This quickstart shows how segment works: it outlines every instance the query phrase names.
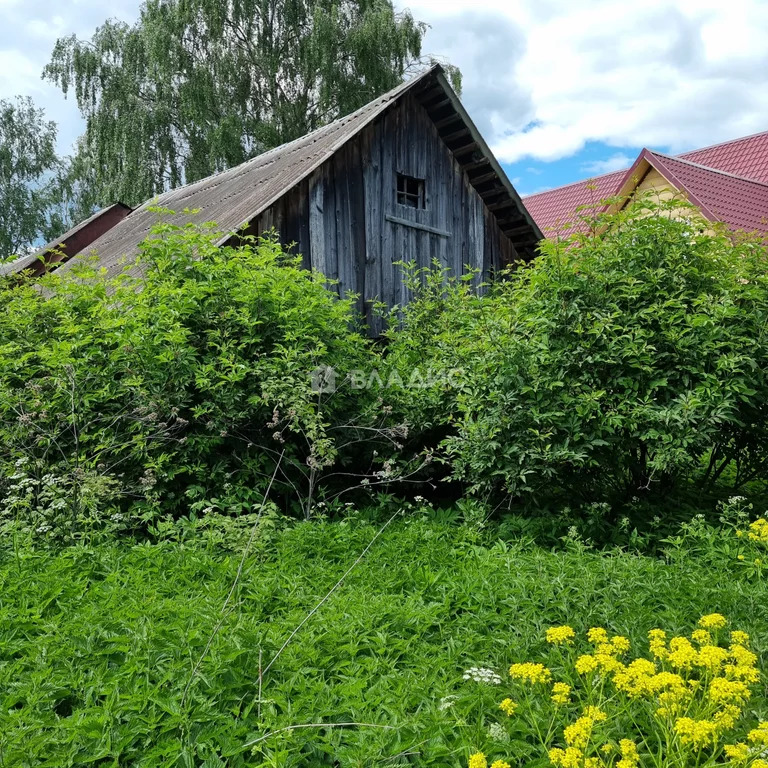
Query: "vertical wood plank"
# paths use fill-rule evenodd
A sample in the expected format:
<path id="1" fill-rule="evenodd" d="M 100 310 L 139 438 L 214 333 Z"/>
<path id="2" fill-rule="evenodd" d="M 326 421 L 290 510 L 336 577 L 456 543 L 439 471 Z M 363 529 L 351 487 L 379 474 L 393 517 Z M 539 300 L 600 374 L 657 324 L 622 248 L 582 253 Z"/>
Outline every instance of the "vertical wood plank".
<path id="1" fill-rule="evenodd" d="M 310 250 L 310 264 L 313 269 L 326 275 L 325 240 L 324 186 L 322 168 L 317 170 L 311 177 L 309 183 L 309 228 Z"/>

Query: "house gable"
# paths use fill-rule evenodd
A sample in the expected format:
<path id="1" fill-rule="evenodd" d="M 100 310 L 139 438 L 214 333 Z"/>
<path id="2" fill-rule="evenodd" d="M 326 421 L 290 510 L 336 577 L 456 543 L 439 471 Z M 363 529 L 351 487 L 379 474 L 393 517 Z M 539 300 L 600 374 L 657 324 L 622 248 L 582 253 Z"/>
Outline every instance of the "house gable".
<path id="1" fill-rule="evenodd" d="M 731 230 L 768 234 L 768 185 L 685 160 L 644 149 L 632 167 L 626 174 L 617 193 L 622 201 L 606 206 L 605 210 L 615 210 L 625 206 L 630 198 L 644 192 L 652 192 L 661 200 L 667 201 L 682 196 L 695 206 L 703 218 L 710 222 L 722 222 Z M 671 212 L 682 218 L 690 218 L 691 210 L 681 206 L 679 210 Z"/>
<path id="2" fill-rule="evenodd" d="M 407 94 L 331 156 L 321 166 L 253 220 L 247 234 L 264 234 L 273 229 L 283 244 L 290 245 L 303 256 L 304 266 L 320 271 L 336 283 L 340 294 L 355 293 L 359 298 L 359 308 L 374 336 L 383 330 L 383 321 L 372 309 L 377 301 L 389 307 L 406 304 L 411 296 L 403 278 L 401 261 L 425 268 L 436 264 L 456 275 L 476 273 L 476 282 L 489 279 L 495 271 L 521 257 L 510 238 L 503 232 L 496 216 L 491 212 L 457 158 L 442 139 L 433 120 L 416 95 Z"/>
<path id="3" fill-rule="evenodd" d="M 694 187 L 699 188 L 699 194 L 709 199 L 721 218 L 733 229 L 750 229 L 756 222 L 758 231 L 763 231 L 760 226 L 763 217 L 762 194 L 758 187 L 725 181 L 728 176 L 759 184 L 768 184 L 768 131 L 688 152 L 675 157 L 654 153 L 673 175 L 677 174 L 690 193 Z M 585 225 L 579 223 L 576 211 L 579 206 L 586 206 L 594 212 L 601 210 L 601 200 L 620 194 L 629 172 L 621 170 L 525 197 L 525 205 L 547 237 L 584 229 Z M 727 194 L 737 197 L 735 209 L 721 196 Z M 698 167 L 709 173 L 698 173 L 690 169 Z M 679 163 L 687 163 L 684 171 Z M 717 171 L 725 175 L 716 176 Z"/>

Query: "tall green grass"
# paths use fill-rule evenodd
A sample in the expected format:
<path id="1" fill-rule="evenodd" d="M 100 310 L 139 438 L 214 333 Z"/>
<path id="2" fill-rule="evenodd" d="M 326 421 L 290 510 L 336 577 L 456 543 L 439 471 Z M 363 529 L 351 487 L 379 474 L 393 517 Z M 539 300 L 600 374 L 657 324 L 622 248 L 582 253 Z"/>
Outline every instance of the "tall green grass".
<path id="1" fill-rule="evenodd" d="M 259 703 L 259 674 L 304 617 L 318 603 L 375 535 L 377 528 L 364 522 L 298 524 L 283 530 L 265 530 L 247 559 L 239 587 L 182 706 L 183 691 L 215 628 L 241 558 L 211 545 L 205 538 L 150 544 L 111 543 L 50 553 L 36 551 L 4 552 L 0 561 L 0 766 L 294 766 L 465 765 L 470 745 L 480 746 L 486 726 L 473 713 L 493 708 L 502 688 L 462 681 L 463 670 L 476 665 L 502 671 L 513 661 L 537 658 L 544 650 L 544 629 L 565 621 L 579 631 L 602 625 L 642 645 L 650 627 L 685 632 L 700 614 L 719 611 L 752 635 L 762 662 L 768 650 L 768 591 L 763 580 L 740 580 L 732 571 L 695 557 L 655 558 L 618 551 L 591 551 L 575 543 L 553 552 L 525 543 L 492 543 L 470 527 L 413 519 L 393 522 L 341 586 L 301 629 L 263 680 Z M 289 725 L 352 722 L 367 726 L 293 729 L 246 745 Z M 766 715 L 765 687 L 751 705 Z"/>

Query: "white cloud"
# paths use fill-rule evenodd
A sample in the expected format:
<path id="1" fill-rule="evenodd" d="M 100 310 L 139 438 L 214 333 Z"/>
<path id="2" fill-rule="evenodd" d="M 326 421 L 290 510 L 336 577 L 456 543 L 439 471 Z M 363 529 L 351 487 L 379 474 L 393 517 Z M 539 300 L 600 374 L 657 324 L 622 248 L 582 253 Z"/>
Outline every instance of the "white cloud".
<path id="1" fill-rule="evenodd" d="M 59 151 L 63 154 L 71 150 L 74 140 L 83 131 L 83 123 L 73 98 L 65 99 L 56 86 L 42 79 L 42 70 L 47 63 L 57 38 L 74 33 L 81 37 L 89 37 L 109 16 L 129 20 L 137 17 L 141 0 L 117 0 L 106 7 L 101 0 L 69 0 L 64 3 L 53 0 L 37 0 L 31 3 L 20 0 L 0 0 L 0 99 L 11 99 L 17 95 L 31 96 L 37 105 L 45 109 L 47 118 L 57 121 L 59 128 Z"/>
<path id="2" fill-rule="evenodd" d="M 616 148 L 650 146 L 675 152 L 768 129 L 768 50 L 763 39 L 768 25 L 768 2 L 758 0 L 648 0 L 637 4 L 618 0 L 592 0 L 588 3 L 575 3 L 570 0 L 491 0 L 475 11 L 472 3 L 460 0 L 420 0 L 411 7 L 414 14 L 432 25 L 427 40 L 428 51 L 447 55 L 465 74 L 464 100 L 501 161 L 514 162 L 526 158 L 554 160 L 577 153 L 590 141 L 604 142 Z M 498 42 L 499 31 L 503 31 L 505 42 Z"/>
<path id="3" fill-rule="evenodd" d="M 582 164 L 581 170 L 589 174 L 597 175 L 609 173 L 629 167 L 632 163 L 634 159 L 623 153 L 616 153 L 605 159 L 592 161 Z"/>

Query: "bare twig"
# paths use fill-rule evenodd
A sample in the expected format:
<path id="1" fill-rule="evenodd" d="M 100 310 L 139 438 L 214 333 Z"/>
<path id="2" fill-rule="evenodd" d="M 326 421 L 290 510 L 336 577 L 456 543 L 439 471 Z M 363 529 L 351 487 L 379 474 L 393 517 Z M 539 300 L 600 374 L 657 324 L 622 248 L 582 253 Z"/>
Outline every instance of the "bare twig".
<path id="1" fill-rule="evenodd" d="M 227 609 L 239 583 L 247 556 L 253 541 L 262 515 L 267 502 L 272 485 L 279 469 L 282 459 L 281 455 L 265 493 L 256 519 L 252 527 L 249 538 L 239 563 L 235 578 L 228 594 L 221 608 L 221 617 L 215 626 L 202 653 L 194 667 L 185 687 L 180 706 L 183 710 L 191 685 L 212 644 L 228 615 Z"/>
<path id="2" fill-rule="evenodd" d="M 374 728 L 392 730 L 397 730 L 396 726 L 383 725 L 379 724 L 351 722 L 343 723 L 322 723 L 300 724 L 284 727 L 268 733 L 254 740 L 243 745 L 243 748 L 251 747 L 271 737 L 281 733 L 299 729 L 312 728 L 329 728 L 352 727 L 359 727 Z"/>
<path id="3" fill-rule="evenodd" d="M 310 619 L 341 585 L 346 578 L 361 561 L 373 545 L 394 519 L 400 514 L 401 510 L 397 510 L 389 519 L 378 531 L 369 543 L 354 562 L 336 583 L 316 605 L 312 609 L 297 626 L 292 632 L 263 671 L 263 676 L 265 676 L 295 636 Z"/>
<path id="4" fill-rule="evenodd" d="M 262 692 L 263 676 L 262 653 L 262 649 L 260 645 L 259 650 L 259 659 L 258 664 L 259 668 L 258 683 L 258 691 L 257 714 L 257 720 L 260 721 L 261 717 Z"/>

